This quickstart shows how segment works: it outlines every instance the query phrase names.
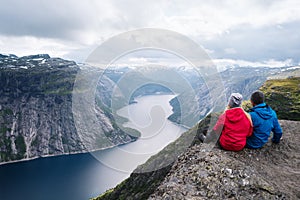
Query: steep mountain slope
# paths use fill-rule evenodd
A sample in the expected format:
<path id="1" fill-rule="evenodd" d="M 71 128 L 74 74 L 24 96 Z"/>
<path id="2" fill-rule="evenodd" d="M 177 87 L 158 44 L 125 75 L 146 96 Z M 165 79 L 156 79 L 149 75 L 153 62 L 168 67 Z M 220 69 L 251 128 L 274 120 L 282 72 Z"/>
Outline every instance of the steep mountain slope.
<path id="1" fill-rule="evenodd" d="M 202 79 L 195 73 L 187 73 L 186 70 L 178 72 L 186 76 L 187 80 L 192 80 L 193 91 L 188 91 L 180 94 L 177 98 L 172 100 L 171 103 L 174 109 L 174 113 L 169 117 L 170 120 L 179 123 L 183 123 L 186 125 L 191 127 L 194 124 L 189 124 L 189 120 L 188 120 L 191 116 L 198 117 L 197 121 L 207 115 L 207 114 L 211 109 L 214 105 L 219 105 L 226 102 L 214 102 L 217 100 L 211 98 L 211 93 L 212 93 L 222 87 L 224 88 L 223 95 L 228 98 L 232 92 L 238 92 L 243 95 L 244 99 L 249 99 L 252 92 L 256 90 L 266 81 L 268 76 L 280 74 L 283 70 L 290 71 L 289 67 L 281 68 L 255 67 L 235 67 L 233 68 L 229 68 L 219 73 L 222 79 L 222 82 L 217 82 L 210 92 Z M 181 112 L 180 102 L 185 105 L 188 110 L 186 110 L 184 116 Z M 223 101 L 227 101 L 227 99 L 223 99 Z M 224 110 L 223 106 L 220 110 Z"/>
<path id="2" fill-rule="evenodd" d="M 5 162 L 14 160 L 27 159 L 43 156 L 64 154 L 94 150 L 100 148 L 111 146 L 111 144 L 98 144 L 98 146 L 90 146 L 83 143 L 77 132 L 74 122 L 72 110 L 72 93 L 74 81 L 77 73 L 80 69 L 76 63 L 58 58 L 51 58 L 47 54 L 21 57 L 10 55 L 8 56 L 0 54 L 0 154 L 0 162 Z M 135 139 L 125 133 L 119 128 L 113 126 L 114 122 L 110 112 L 109 108 L 104 111 L 105 103 L 110 101 L 110 96 L 100 92 L 96 92 L 96 99 L 103 101 L 103 106 L 96 104 L 95 110 L 99 113 L 98 118 L 102 128 L 99 132 L 104 132 L 106 135 L 115 145 L 129 142 Z M 99 84 L 98 90 L 109 92 L 113 87 L 112 82 L 107 79 L 102 79 L 102 83 Z"/>

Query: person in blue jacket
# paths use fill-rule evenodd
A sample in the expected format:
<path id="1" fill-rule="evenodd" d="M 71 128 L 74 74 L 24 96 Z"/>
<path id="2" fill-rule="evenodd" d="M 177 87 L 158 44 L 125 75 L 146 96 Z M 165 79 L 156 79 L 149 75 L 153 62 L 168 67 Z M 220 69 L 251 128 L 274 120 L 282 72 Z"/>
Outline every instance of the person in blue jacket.
<path id="1" fill-rule="evenodd" d="M 267 142 L 271 132 L 272 130 L 273 134 L 272 142 L 277 143 L 279 143 L 282 136 L 282 130 L 278 121 L 276 113 L 273 109 L 264 102 L 265 100 L 264 94 L 260 91 L 255 91 L 251 96 L 251 102 L 253 106 L 253 107 L 250 111 L 250 113 L 253 125 L 253 132 L 252 136 L 248 137 L 246 143 L 246 147 L 257 149 L 255 148 L 260 148 Z"/>

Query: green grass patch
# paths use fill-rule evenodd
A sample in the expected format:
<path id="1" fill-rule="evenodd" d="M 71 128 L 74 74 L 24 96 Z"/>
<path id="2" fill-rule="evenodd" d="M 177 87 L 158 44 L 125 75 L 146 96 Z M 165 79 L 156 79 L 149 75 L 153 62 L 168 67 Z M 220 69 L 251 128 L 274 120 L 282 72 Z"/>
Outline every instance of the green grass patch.
<path id="1" fill-rule="evenodd" d="M 266 103 L 268 104 L 275 110 L 277 114 L 279 119 L 295 120 L 300 121 L 300 77 L 293 77 L 295 78 L 281 79 L 275 79 L 266 81 L 266 82 L 260 89 L 265 95 L 266 99 Z"/>

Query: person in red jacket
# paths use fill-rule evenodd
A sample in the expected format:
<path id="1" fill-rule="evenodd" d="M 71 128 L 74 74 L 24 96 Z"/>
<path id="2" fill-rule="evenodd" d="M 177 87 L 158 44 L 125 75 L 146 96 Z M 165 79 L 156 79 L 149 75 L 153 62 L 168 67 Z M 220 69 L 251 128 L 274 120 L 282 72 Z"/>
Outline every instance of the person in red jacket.
<path id="1" fill-rule="evenodd" d="M 237 93 L 232 93 L 229 100 L 228 106 L 224 113 L 219 117 L 217 122 L 213 129 L 213 130 L 217 135 L 221 135 L 219 139 L 219 143 L 223 149 L 231 151 L 239 151 L 243 149 L 246 145 L 246 138 L 251 136 L 253 130 L 251 118 L 249 114 L 245 112 L 241 106 L 242 100 L 243 98 L 241 94 Z"/>

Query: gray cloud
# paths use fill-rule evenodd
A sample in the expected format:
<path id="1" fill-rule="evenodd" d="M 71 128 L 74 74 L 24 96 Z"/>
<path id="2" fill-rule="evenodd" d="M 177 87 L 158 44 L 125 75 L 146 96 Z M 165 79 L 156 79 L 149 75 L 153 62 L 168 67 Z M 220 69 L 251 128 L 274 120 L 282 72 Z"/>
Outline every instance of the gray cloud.
<path id="1" fill-rule="evenodd" d="M 114 35 L 130 30 L 148 27 L 169 29 L 183 34 L 196 40 L 199 44 L 212 51 L 212 57 L 217 58 L 242 59 L 252 61 L 273 59 L 284 60 L 290 58 L 299 63 L 300 5 L 298 0 L 272 1 L 236 1 L 232 0 L 199 2 L 195 1 L 154 1 L 118 0 L 102 1 L 92 0 L 81 1 L 67 0 L 12 0 L 6 1 L 2 0 L 0 8 L 0 48 L 5 53 L 26 52 L 48 53 L 43 51 L 49 51 L 54 52 L 56 56 L 66 56 L 73 59 L 83 58 L 91 48 Z"/>
<path id="2" fill-rule="evenodd" d="M 110 7 L 103 2 L 102 6 L 94 3 L 96 1 L 83 1 L 61 0 L 44 1 L 32 0 L 12 0 L 8 1 L 2 1 L 0 8 L 0 34 L 8 36 L 30 36 L 46 38 L 67 39 L 79 39 L 84 32 L 93 31 L 104 30 L 111 27 L 117 21 L 119 21 L 118 16 L 110 15 L 109 11 Z"/>
<path id="3" fill-rule="evenodd" d="M 76 16 L 76 7 L 63 7 L 59 2 L 51 1 L 14 1 L 2 1 L 0 9 L 0 24 L 1 28 L 0 30 L 1 34 L 11 36 L 21 36 L 25 35 L 29 36 L 46 37 L 52 38 L 59 37 L 67 37 L 68 33 L 77 28 L 81 28 L 82 24 Z"/>
<path id="4" fill-rule="evenodd" d="M 215 51 L 211 56 L 218 58 L 241 59 L 252 61 L 274 59 L 283 60 L 291 58 L 298 63 L 300 62 L 300 42 L 300 21 L 296 21 L 289 23 L 281 24 L 279 25 L 267 26 L 256 28 L 249 25 L 245 25 L 236 27 L 228 32 L 219 36 L 213 40 L 203 41 L 204 46 Z"/>

